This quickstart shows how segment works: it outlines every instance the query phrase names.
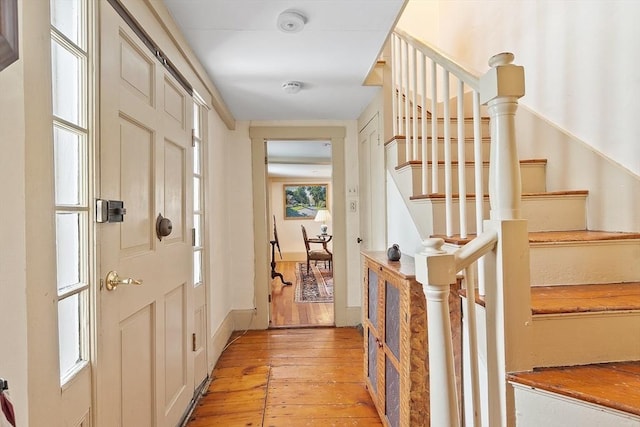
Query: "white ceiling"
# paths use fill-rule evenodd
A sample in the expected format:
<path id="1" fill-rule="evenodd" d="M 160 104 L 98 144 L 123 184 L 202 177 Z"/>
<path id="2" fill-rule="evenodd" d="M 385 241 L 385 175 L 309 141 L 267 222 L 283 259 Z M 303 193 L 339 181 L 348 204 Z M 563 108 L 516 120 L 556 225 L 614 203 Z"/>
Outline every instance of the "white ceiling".
<path id="1" fill-rule="evenodd" d="M 268 174 L 271 177 L 288 178 L 318 178 L 331 179 L 332 174 L 331 157 L 331 141 L 288 141 L 271 140 L 267 142 Z"/>
<path id="2" fill-rule="evenodd" d="M 403 5 L 404 0 L 164 0 L 167 7 L 209 75 L 236 120 L 355 120 L 371 100 L 378 88 L 362 85 Z M 305 27 L 299 33 L 283 33 L 276 26 L 278 15 L 286 10 L 296 10 L 308 18 Z M 282 89 L 283 83 L 292 80 L 302 82 L 303 88 L 298 94 L 287 94 Z"/>

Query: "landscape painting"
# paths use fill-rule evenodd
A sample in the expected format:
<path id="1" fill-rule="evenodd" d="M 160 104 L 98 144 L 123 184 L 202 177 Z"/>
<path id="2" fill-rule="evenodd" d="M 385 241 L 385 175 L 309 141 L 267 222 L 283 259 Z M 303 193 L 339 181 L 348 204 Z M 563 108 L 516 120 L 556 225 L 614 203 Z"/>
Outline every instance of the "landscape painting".
<path id="1" fill-rule="evenodd" d="M 327 194 L 328 184 L 284 184 L 285 219 L 314 219 L 318 209 L 324 208 L 328 208 L 327 203 Z"/>

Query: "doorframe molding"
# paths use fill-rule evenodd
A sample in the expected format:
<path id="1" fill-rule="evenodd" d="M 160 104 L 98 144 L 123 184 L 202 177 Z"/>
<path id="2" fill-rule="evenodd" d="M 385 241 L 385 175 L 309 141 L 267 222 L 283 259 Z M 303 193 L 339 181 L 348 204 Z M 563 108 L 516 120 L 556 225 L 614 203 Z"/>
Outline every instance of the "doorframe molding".
<path id="1" fill-rule="evenodd" d="M 334 289 L 334 321 L 336 326 L 348 326 L 347 303 L 346 223 L 345 158 L 345 146 L 346 128 L 342 126 L 257 126 L 249 128 L 249 135 L 251 139 L 254 230 L 254 289 L 256 313 L 255 329 L 265 329 L 269 327 L 269 305 L 268 300 L 270 279 L 269 237 L 267 216 L 268 212 L 265 140 L 331 140 L 332 148 L 332 226 L 334 231 L 333 250 L 334 257 L 341 261 L 334 265 L 334 280 L 337 285 Z"/>

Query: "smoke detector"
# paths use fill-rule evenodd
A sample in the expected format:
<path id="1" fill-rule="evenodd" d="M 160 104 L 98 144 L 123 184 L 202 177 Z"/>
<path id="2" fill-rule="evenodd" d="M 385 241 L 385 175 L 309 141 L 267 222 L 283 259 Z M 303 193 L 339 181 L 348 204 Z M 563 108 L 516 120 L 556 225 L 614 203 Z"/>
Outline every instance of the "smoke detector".
<path id="1" fill-rule="evenodd" d="M 299 92 L 302 88 L 302 84 L 301 82 L 293 81 L 289 81 L 284 83 L 283 83 L 282 87 L 283 91 L 289 94 L 294 94 Z"/>
<path id="2" fill-rule="evenodd" d="M 302 13 L 295 11 L 289 10 L 283 12 L 278 16 L 277 23 L 278 28 L 282 31 L 286 33 L 294 33 L 298 32 L 302 30 L 307 21 L 306 17 Z"/>

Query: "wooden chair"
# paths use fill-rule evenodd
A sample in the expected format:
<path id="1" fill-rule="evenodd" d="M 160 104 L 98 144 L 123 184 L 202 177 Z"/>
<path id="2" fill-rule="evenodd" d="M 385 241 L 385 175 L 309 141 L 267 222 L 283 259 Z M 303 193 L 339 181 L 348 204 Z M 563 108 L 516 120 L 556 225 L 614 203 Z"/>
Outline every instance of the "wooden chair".
<path id="1" fill-rule="evenodd" d="M 321 261 L 328 262 L 330 270 L 332 267 L 332 254 L 327 248 L 327 243 L 331 240 L 332 236 L 327 239 L 319 239 L 308 238 L 307 233 L 305 228 L 302 224 L 301 226 L 307 257 L 307 274 L 310 270 L 310 261 L 314 261 L 317 265 L 317 261 Z M 322 250 L 311 250 L 311 244 L 322 244 Z"/>

